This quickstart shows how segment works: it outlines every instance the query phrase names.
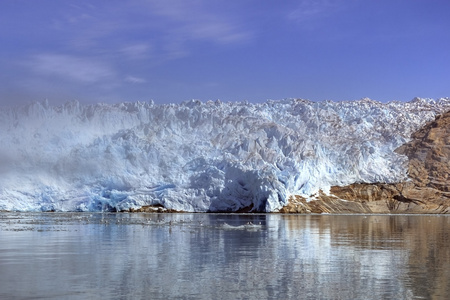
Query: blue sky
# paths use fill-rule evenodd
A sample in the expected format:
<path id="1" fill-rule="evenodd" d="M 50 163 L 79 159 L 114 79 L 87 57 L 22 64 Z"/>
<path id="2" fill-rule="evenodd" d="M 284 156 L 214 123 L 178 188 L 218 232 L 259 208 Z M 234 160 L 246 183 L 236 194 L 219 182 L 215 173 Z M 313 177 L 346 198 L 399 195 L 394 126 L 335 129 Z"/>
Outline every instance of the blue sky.
<path id="1" fill-rule="evenodd" d="M 53 104 L 74 100 L 85 103 L 153 100 L 157 103 L 178 103 L 189 99 L 262 102 L 268 99 L 301 98 L 315 101 L 330 100 L 355 100 L 365 97 L 384 102 L 393 100 L 408 101 L 415 97 L 437 98 L 450 96 L 450 0 L 318 0 L 278 1 L 246 0 L 184 0 L 77 1 L 53 0 L 2 0 L 0 6 L 0 104 L 19 104 L 47 99 Z"/>

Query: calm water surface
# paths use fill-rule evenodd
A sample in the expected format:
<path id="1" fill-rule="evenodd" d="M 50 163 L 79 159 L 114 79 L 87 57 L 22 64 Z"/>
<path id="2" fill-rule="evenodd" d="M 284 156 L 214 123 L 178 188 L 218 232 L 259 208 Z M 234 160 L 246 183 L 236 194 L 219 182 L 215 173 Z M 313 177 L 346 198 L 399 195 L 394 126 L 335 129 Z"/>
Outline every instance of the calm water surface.
<path id="1" fill-rule="evenodd" d="M 0 213 L 0 299 L 447 299 L 450 295 L 450 216 L 366 215 L 276 215 L 188 214 L 109 214 L 69 213 Z"/>

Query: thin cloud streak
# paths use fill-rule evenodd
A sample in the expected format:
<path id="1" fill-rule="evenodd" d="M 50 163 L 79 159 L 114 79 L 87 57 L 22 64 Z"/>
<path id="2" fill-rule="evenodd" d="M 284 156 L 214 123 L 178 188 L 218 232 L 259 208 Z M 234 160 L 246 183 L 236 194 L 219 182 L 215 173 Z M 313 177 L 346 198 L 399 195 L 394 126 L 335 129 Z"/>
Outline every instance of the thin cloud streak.
<path id="1" fill-rule="evenodd" d="M 226 14 L 208 3 L 210 1 L 143 1 L 139 0 L 130 2 L 119 2 L 112 5 L 106 5 L 101 7 L 81 6 L 74 8 L 72 14 L 65 16 L 58 24 L 66 22 L 67 26 L 58 26 L 65 29 L 69 28 L 73 33 L 67 44 L 69 48 L 81 52 L 85 51 L 103 53 L 117 52 L 143 59 L 147 58 L 145 52 L 146 45 L 152 45 L 153 55 L 166 59 L 176 59 L 191 54 L 189 43 L 194 42 L 204 42 L 222 45 L 233 45 L 245 43 L 253 37 L 252 31 L 245 27 L 243 20 L 232 14 Z M 123 47 L 124 42 L 131 45 Z"/>
<path id="2" fill-rule="evenodd" d="M 331 13 L 336 6 L 332 1 L 326 0 L 304 0 L 300 1 L 296 9 L 288 14 L 288 18 L 292 21 L 299 22 L 305 22 L 310 21 L 314 19 L 318 19 L 322 18 Z"/>
<path id="3" fill-rule="evenodd" d="M 345 11 L 353 7 L 359 0 L 301 0 L 294 10 L 289 12 L 286 17 L 288 21 L 298 25 L 305 30 L 315 30 L 324 24 L 329 24 L 330 18 L 341 15 Z"/>
<path id="4" fill-rule="evenodd" d="M 129 75 L 130 76 L 126 76 L 124 80 L 125 81 L 130 83 L 137 84 L 145 83 L 146 81 L 145 79 Z"/>
<path id="5" fill-rule="evenodd" d="M 152 55 L 153 49 L 151 45 L 143 43 L 136 43 L 138 44 L 134 44 L 123 47 L 120 51 L 127 59 L 136 60 L 147 59 Z"/>
<path id="6" fill-rule="evenodd" d="M 33 57 L 33 58 L 29 64 L 30 69 L 38 74 L 57 77 L 60 79 L 74 81 L 84 83 L 94 83 L 115 78 L 117 73 L 109 66 L 107 64 L 96 61 L 90 59 L 58 54 L 41 54 Z"/>
<path id="7" fill-rule="evenodd" d="M 171 25 L 168 34 L 172 34 L 175 38 L 183 36 L 185 40 L 205 40 L 216 43 L 223 44 L 231 44 L 244 42 L 252 38 L 253 34 L 250 30 L 246 29 L 239 17 L 232 14 L 222 14 L 218 8 L 214 9 L 215 6 L 210 4 L 210 1 L 198 1 L 192 2 L 173 0 L 171 1 L 148 1 L 150 11 L 157 15 L 165 17 L 163 21 Z"/>

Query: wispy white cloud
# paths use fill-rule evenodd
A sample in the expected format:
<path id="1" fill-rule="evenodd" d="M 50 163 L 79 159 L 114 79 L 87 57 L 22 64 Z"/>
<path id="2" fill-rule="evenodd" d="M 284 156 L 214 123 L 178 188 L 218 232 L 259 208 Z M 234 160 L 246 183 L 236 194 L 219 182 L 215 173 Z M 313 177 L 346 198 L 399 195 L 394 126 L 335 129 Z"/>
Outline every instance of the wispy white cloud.
<path id="1" fill-rule="evenodd" d="M 117 2 L 112 5 L 99 6 L 77 5 L 72 9 L 70 14 L 66 14 L 63 18 L 66 25 L 58 27 L 72 30 L 69 47 L 73 50 L 80 51 L 94 51 L 114 55 L 124 55 L 124 58 L 143 59 L 153 58 L 161 61 L 183 57 L 191 53 L 191 47 L 193 42 L 204 42 L 222 46 L 227 45 L 235 45 L 246 42 L 252 38 L 254 34 L 250 29 L 245 26 L 245 20 L 233 11 L 224 12 L 214 4 L 221 3 L 204 0 L 191 1 L 173 0 L 162 1 L 152 0 L 133 0 L 135 1 Z"/>
<path id="2" fill-rule="evenodd" d="M 214 2 L 208 1 L 182 1 L 178 0 L 160 1 L 147 1 L 152 14 L 165 17 L 165 22 L 171 25 L 169 32 L 175 36 L 180 35 L 187 39 L 198 40 L 206 40 L 221 44 L 237 43 L 244 42 L 251 38 L 253 34 L 249 29 L 244 26 L 243 20 L 239 18 L 239 14 L 227 13 L 223 13 L 219 8 L 215 8 Z"/>
<path id="3" fill-rule="evenodd" d="M 93 83 L 111 79 L 115 77 L 116 73 L 112 67 L 105 63 L 100 62 L 96 60 L 67 55 L 55 54 L 41 54 L 33 57 L 31 61 L 28 65 L 33 72 L 43 75 L 59 77 L 59 79 L 68 80 L 84 83 Z"/>
<path id="4" fill-rule="evenodd" d="M 322 20 L 335 13 L 340 9 L 351 1 L 349 0 L 341 1 L 343 0 L 303 0 L 299 1 L 296 9 L 292 11 L 288 15 L 288 20 L 301 23 L 311 22 L 315 21 Z"/>
<path id="5" fill-rule="evenodd" d="M 136 60 L 149 58 L 152 52 L 152 48 L 149 44 L 143 43 L 135 43 L 137 44 L 133 44 L 123 47 L 120 51 L 126 58 Z"/>
<path id="6" fill-rule="evenodd" d="M 14 61 L 9 61 L 4 64 L 21 71 L 21 80 L 16 80 L 14 86 L 24 84 L 16 89 L 20 91 L 28 90 L 32 98 L 32 90 L 47 96 L 58 95 L 79 95 L 97 92 L 96 96 L 109 93 L 116 95 L 134 85 L 131 93 L 137 94 L 136 90 L 146 87 L 143 83 L 153 83 L 156 76 L 153 70 L 164 66 L 167 62 L 192 57 L 202 48 L 208 51 L 244 45 L 256 35 L 255 28 L 250 27 L 243 8 L 248 8 L 249 4 L 223 2 L 219 0 L 195 0 L 191 1 L 175 0 L 160 1 L 154 0 L 139 0 L 104 2 L 93 2 L 86 0 L 81 0 L 74 3 L 62 2 L 45 8 L 36 4 L 34 8 L 22 7 L 24 11 L 38 10 L 29 14 L 35 18 L 26 23 L 29 29 L 33 24 L 44 29 L 35 31 L 25 40 L 24 35 L 17 35 L 16 39 L 22 38 L 27 47 L 23 47 L 18 51 Z M 46 17 L 50 16 L 46 22 L 38 23 Z M 12 18 L 14 24 L 20 18 Z M 121 94 L 128 97 L 128 91 Z M 175 64 L 167 64 L 171 69 Z M 7 85 L 10 90 L 12 85 Z"/>
<path id="7" fill-rule="evenodd" d="M 147 81 L 143 78 L 137 77 L 129 75 L 124 78 L 124 81 L 129 83 L 138 84 L 144 83 Z"/>

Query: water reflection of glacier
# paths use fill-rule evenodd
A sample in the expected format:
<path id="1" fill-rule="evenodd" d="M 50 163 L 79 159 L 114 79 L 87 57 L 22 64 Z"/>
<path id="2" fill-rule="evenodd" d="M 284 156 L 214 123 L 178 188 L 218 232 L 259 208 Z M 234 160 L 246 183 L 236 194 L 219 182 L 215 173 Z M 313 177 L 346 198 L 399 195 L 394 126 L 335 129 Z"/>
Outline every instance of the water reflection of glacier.
<path id="1" fill-rule="evenodd" d="M 167 208 L 188 211 L 235 211 L 248 206 L 259 211 L 275 211 L 285 204 L 290 194 L 299 194 L 308 197 L 321 189 L 326 192 L 330 185 L 339 185 L 357 182 L 394 182 L 405 178 L 404 158 L 392 151 L 407 140 L 410 134 L 436 115 L 450 108 L 450 99 L 431 100 L 417 99 L 407 103 L 393 102 L 385 104 L 365 99 L 351 102 L 313 102 L 302 100 L 269 101 L 261 104 L 188 101 L 179 105 L 156 105 L 152 103 L 132 103 L 84 105 L 74 102 L 52 107 L 45 102 L 0 111 L 0 210 L 39 211 L 97 211 L 122 210 L 145 205 L 162 205 Z"/>
<path id="2" fill-rule="evenodd" d="M 12 295 L 23 297 L 29 296 L 49 298 L 107 299 L 132 298 L 173 299 L 178 298 L 213 299 L 296 299 L 300 298 L 323 299 L 373 299 L 438 298 L 450 292 L 450 253 L 448 246 L 450 218 L 430 216 L 344 216 L 175 214 L 171 215 L 119 215 L 115 214 L 69 215 L 50 214 L 43 217 L 39 215 L 0 218 L 0 298 L 7 298 Z M 224 228 L 225 223 L 234 229 Z M 258 224 L 252 228 L 249 223 Z"/>

